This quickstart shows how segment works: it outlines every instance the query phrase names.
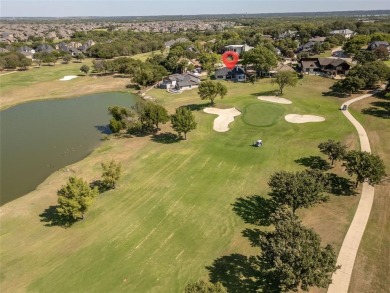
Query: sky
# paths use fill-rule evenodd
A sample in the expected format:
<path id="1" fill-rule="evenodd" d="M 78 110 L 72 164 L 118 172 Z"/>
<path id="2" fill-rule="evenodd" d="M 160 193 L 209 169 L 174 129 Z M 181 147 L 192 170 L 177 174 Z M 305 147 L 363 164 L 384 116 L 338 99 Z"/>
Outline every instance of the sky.
<path id="1" fill-rule="evenodd" d="M 0 17 L 35 17 L 39 16 L 50 17 L 75 16 L 141 16 L 164 15 L 186 15 L 209 14 L 254 13 L 295 12 L 349 11 L 352 10 L 390 10 L 390 0 L 330 0 L 326 1 L 320 0 L 308 0 L 304 1 L 292 0 L 184 0 L 0 0 Z"/>

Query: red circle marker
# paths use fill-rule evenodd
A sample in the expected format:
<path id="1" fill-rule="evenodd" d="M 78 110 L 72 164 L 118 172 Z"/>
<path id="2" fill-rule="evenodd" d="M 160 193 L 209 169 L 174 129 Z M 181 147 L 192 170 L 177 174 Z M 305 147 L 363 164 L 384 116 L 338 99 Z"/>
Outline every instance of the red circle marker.
<path id="1" fill-rule="evenodd" d="M 222 59 L 225 65 L 228 69 L 233 69 L 237 63 L 239 59 L 239 54 L 235 52 L 231 51 L 227 51 L 222 55 Z"/>

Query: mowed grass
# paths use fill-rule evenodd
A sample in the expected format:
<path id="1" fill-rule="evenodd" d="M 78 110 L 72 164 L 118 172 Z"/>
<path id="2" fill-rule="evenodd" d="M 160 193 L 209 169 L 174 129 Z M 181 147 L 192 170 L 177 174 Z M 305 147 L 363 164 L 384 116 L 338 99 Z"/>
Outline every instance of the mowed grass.
<path id="1" fill-rule="evenodd" d="M 66 64 L 60 64 L 60 62 L 53 66 L 49 66 L 33 67 L 25 71 L 21 71 L 14 73 L 2 76 L 0 76 L 1 90 L 5 92 L 17 88 L 24 88 L 41 82 L 56 81 L 61 78 L 67 75 L 81 75 L 80 68 L 83 64 L 87 64 L 90 68 L 92 64 L 92 59 L 86 59 L 81 63 L 77 62 L 73 62 Z"/>
<path id="2" fill-rule="evenodd" d="M 390 224 L 389 220 L 390 216 L 390 182 L 388 181 L 383 184 L 376 186 L 373 206 L 364 236 L 360 245 L 352 276 L 349 292 L 388 292 L 390 285 L 390 280 L 388 276 L 390 269 Z M 370 141 L 373 153 L 382 157 L 387 167 L 387 173 L 390 174 L 390 119 L 367 115 L 360 113 L 364 109 L 374 107 L 375 103 L 385 103 L 389 107 L 390 101 L 373 97 L 361 101 L 351 106 L 350 110 L 356 118 L 360 121 L 367 131 Z M 384 110 L 381 106 L 376 109 Z"/>
<path id="3" fill-rule="evenodd" d="M 187 282 L 207 278 L 208 272 L 205 267 L 212 264 L 214 259 L 230 253 L 257 254 L 259 249 L 250 247 L 248 240 L 241 235 L 242 228 L 248 227 L 232 210 L 232 205 L 238 197 L 257 195 L 266 196 L 268 178 L 273 172 L 281 170 L 299 170 L 304 168 L 293 161 L 300 158 L 319 154 L 317 144 L 329 138 L 343 141 L 353 148 L 357 143 L 357 136 L 353 127 L 338 110 L 341 101 L 321 95 L 332 84 L 331 80 L 310 76 L 300 80 L 297 87 L 286 89 L 285 97 L 293 101 L 292 105 L 274 105 L 257 100 L 256 96 L 276 89 L 267 78 L 255 84 L 226 83 L 229 93 L 223 100 L 217 99 L 217 107 L 236 107 L 244 113 L 231 124 L 231 130 L 225 133 L 218 133 L 212 130 L 214 116 L 195 110 L 198 128 L 188 135 L 188 140 L 170 144 L 160 143 L 149 138 L 113 139 L 106 141 L 86 159 L 69 167 L 76 175 L 91 180 L 100 178 L 100 162 L 114 159 L 122 162 L 123 174 L 116 190 L 100 195 L 84 219 L 68 229 L 44 226 L 39 215 L 47 208 L 56 204 L 56 192 L 65 182 L 70 173 L 61 171 L 54 173 L 35 191 L 2 207 L 1 220 L 1 263 L 1 292 L 182 292 Z M 324 242 L 333 244 L 338 251 L 353 215 L 359 197 L 332 197 L 330 201 L 315 208 L 299 212 L 304 222 L 320 233 Z M 162 90 L 154 89 L 148 93 L 172 112 L 177 106 L 190 105 L 193 109 L 199 109 L 208 104 L 198 98 L 196 89 L 179 95 L 171 95 Z M 282 117 L 287 113 L 316 114 L 327 118 L 323 123 L 289 124 Z M 246 114 L 253 118 L 275 110 L 280 114 L 268 116 L 277 122 L 269 127 L 250 125 L 244 121 Z M 262 138 L 265 146 L 259 148 L 250 147 L 252 141 Z M 264 107 L 251 106 L 250 111 L 245 113 L 246 106 L 256 104 Z M 166 125 L 161 132 L 171 132 Z"/>

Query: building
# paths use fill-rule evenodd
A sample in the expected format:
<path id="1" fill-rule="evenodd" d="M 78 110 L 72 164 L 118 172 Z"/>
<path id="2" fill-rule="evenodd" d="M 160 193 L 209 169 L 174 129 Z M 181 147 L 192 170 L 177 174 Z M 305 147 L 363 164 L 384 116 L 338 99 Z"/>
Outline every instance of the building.
<path id="1" fill-rule="evenodd" d="M 231 70 L 225 67 L 216 70 L 214 75 L 216 80 L 226 80 L 237 81 L 241 82 L 246 80 L 246 75 L 245 71 L 242 67 L 236 66 L 235 68 Z"/>
<path id="2" fill-rule="evenodd" d="M 347 75 L 351 67 L 351 66 L 346 60 L 339 58 L 335 58 L 329 57 L 327 58 L 302 58 L 299 64 L 302 72 L 308 74 L 325 74 L 326 76 L 333 77 L 337 75 Z"/>
<path id="3" fill-rule="evenodd" d="M 188 73 L 184 74 L 174 74 L 170 75 L 162 80 L 162 81 L 159 85 L 160 88 L 165 89 L 188 90 L 198 87 L 200 83 L 200 77 L 196 75 L 191 73 Z"/>
<path id="4" fill-rule="evenodd" d="M 390 47 L 388 42 L 384 41 L 373 41 L 375 42 L 371 42 L 368 46 L 368 50 L 376 50 L 378 48 L 383 47 L 388 49 L 389 51 L 390 49 Z"/>
<path id="5" fill-rule="evenodd" d="M 235 52 L 239 54 L 241 54 L 250 50 L 254 48 L 250 46 L 249 46 L 245 44 L 243 45 L 231 45 L 225 46 L 225 51 L 231 51 Z"/>
<path id="6" fill-rule="evenodd" d="M 348 29 L 342 29 L 340 30 L 334 30 L 329 33 L 331 35 L 336 35 L 336 34 L 344 36 L 347 39 L 351 38 L 351 37 L 356 33 Z"/>

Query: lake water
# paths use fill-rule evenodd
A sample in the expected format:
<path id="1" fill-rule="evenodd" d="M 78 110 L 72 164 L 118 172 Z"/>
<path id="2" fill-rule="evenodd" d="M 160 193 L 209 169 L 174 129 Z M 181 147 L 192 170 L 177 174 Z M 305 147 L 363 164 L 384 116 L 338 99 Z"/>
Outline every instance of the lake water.
<path id="1" fill-rule="evenodd" d="M 110 118 L 107 110 L 109 106 L 117 105 L 127 107 L 134 105 L 138 98 L 128 93 L 100 93 L 72 99 L 39 101 L 22 104 L 0 112 L 0 204 L 2 205 L 33 190 L 53 172 L 78 161 L 90 154 L 92 150 L 98 146 L 102 137 L 102 128 L 106 127 Z"/>

